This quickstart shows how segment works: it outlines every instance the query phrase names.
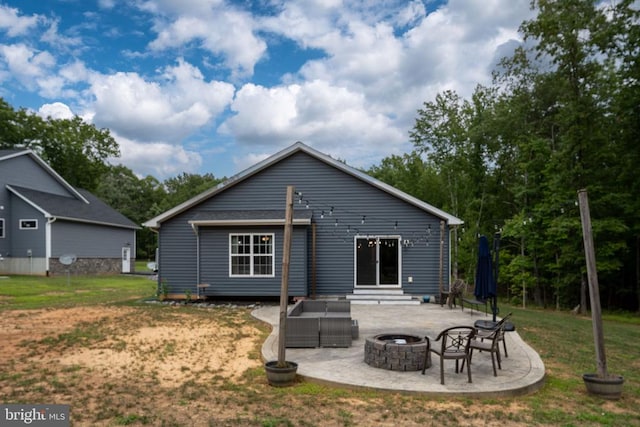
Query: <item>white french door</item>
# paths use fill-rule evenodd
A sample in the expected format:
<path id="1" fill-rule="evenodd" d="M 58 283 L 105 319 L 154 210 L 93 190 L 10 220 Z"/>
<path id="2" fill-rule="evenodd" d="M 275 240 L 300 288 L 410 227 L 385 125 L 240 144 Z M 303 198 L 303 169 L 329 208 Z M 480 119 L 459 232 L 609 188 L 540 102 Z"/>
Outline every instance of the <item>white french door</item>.
<path id="1" fill-rule="evenodd" d="M 401 248 L 399 236 L 372 236 L 363 237 L 355 236 L 355 287 L 401 287 Z"/>

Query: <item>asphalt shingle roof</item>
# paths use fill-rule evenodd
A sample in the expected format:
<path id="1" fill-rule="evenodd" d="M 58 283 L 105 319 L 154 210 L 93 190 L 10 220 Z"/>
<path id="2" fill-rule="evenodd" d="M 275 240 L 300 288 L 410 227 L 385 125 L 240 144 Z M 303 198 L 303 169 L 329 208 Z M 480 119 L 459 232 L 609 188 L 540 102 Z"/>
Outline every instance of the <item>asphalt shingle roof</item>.
<path id="1" fill-rule="evenodd" d="M 57 195 L 27 188 L 11 185 L 11 189 L 51 216 L 69 220 L 96 223 L 134 229 L 140 228 L 139 226 L 120 213 L 86 190 L 76 189 L 83 197 L 89 201 L 88 204 L 83 201 L 76 198 Z"/>

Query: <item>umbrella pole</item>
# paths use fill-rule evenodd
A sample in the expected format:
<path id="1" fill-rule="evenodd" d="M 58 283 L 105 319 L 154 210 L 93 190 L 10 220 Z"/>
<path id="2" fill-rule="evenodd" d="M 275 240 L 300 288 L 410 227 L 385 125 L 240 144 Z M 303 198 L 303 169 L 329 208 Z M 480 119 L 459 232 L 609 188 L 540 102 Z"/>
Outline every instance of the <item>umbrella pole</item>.
<path id="1" fill-rule="evenodd" d="M 493 322 L 496 322 L 496 318 L 498 310 L 497 303 L 498 282 L 499 270 L 499 261 L 500 239 L 500 233 L 496 232 L 494 235 L 494 255 L 495 259 L 493 264 L 494 272 L 494 280 L 496 288 L 496 293 L 493 297 L 493 304 L 492 308 L 493 316 Z"/>

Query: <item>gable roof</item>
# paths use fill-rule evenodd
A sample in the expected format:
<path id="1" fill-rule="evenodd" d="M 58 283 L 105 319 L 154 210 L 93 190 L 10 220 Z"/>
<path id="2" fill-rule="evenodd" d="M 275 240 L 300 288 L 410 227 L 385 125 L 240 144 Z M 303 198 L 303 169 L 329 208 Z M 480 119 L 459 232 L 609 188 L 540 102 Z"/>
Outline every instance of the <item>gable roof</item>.
<path id="1" fill-rule="evenodd" d="M 0 152 L 0 162 L 6 160 L 24 155 L 28 156 L 36 162 L 43 169 L 52 176 L 52 178 L 58 182 L 77 198 L 86 203 L 90 203 L 87 199 L 63 178 L 41 158 L 31 150 L 27 149 L 2 149 Z"/>
<path id="2" fill-rule="evenodd" d="M 144 227 L 158 228 L 161 223 L 222 192 L 247 179 L 261 171 L 285 159 L 298 152 L 302 152 L 389 194 L 439 218 L 446 221 L 450 225 L 460 225 L 464 222 L 458 218 L 370 176 L 365 173 L 314 149 L 300 141 L 230 178 L 224 182 L 143 223 Z"/>
<path id="3" fill-rule="evenodd" d="M 39 211 L 47 218 L 59 219 L 125 228 L 139 229 L 140 227 L 101 200 L 85 190 L 79 190 L 84 199 L 88 201 L 87 203 L 70 197 L 62 196 L 22 187 L 7 184 L 6 188 L 12 193 Z"/>

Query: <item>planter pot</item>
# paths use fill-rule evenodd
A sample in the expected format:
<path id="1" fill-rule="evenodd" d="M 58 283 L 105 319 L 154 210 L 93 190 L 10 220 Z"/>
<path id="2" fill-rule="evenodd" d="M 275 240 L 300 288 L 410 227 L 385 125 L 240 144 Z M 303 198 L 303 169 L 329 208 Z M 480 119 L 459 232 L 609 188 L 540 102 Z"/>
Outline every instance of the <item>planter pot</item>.
<path id="1" fill-rule="evenodd" d="M 588 392 L 591 394 L 607 399 L 619 399 L 622 393 L 623 384 L 624 380 L 622 376 L 610 375 L 606 378 L 598 377 L 597 374 L 584 374 L 583 379 Z"/>
<path id="2" fill-rule="evenodd" d="M 294 381 L 296 377 L 297 367 L 298 367 L 297 363 L 288 361 L 285 362 L 286 366 L 282 367 L 277 367 L 278 361 L 270 361 L 265 363 L 265 368 L 269 384 L 273 386 L 280 387 L 291 385 Z"/>

